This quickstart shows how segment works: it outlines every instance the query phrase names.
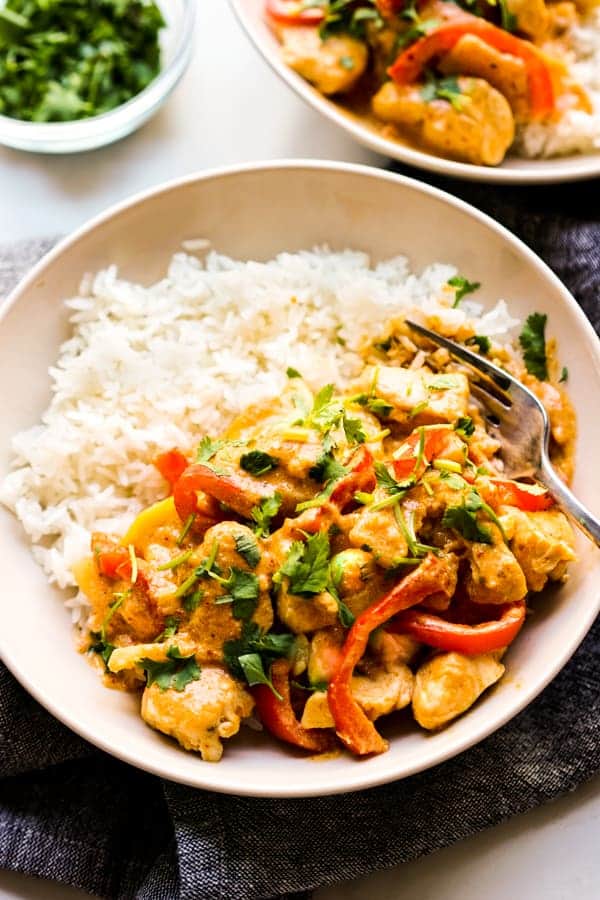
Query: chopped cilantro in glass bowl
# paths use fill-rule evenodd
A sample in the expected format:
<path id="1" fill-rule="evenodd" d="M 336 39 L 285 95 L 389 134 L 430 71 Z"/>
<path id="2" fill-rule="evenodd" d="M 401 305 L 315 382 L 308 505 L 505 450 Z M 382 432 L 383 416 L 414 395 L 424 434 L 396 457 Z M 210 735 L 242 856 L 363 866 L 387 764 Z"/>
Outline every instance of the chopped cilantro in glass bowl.
<path id="1" fill-rule="evenodd" d="M 26 0 L 0 0 L 0 144 L 28 151 L 50 153 L 67 153 L 93 149 L 120 139 L 139 127 L 156 112 L 181 78 L 191 56 L 196 0 Z"/>

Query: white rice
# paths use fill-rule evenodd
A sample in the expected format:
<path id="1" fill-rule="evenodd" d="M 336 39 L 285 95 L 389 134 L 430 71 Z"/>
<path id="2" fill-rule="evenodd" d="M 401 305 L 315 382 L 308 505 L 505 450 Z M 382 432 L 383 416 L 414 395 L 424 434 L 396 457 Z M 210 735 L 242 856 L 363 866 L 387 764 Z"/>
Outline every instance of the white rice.
<path id="1" fill-rule="evenodd" d="M 451 309 L 454 293 L 445 283 L 457 271 L 449 265 L 433 264 L 418 275 L 410 272 L 406 258 L 397 257 L 371 268 L 369 258 L 361 252 L 316 250 L 282 255 L 267 263 L 241 262 L 210 252 L 204 264 L 183 252 L 174 256 L 165 279 L 148 288 L 121 280 L 114 266 L 86 280 L 79 297 L 65 301 L 71 310 L 72 336 L 60 349 L 59 360 L 50 371 L 53 397 L 39 424 L 13 438 L 14 469 L 0 486 L 0 500 L 16 513 L 33 544 L 33 552 L 53 583 L 65 588 L 74 584 L 70 566 L 87 553 L 92 530 L 122 533 L 136 512 L 159 497 L 165 486 L 149 461 L 159 452 L 177 446 L 185 451 L 197 444 L 204 434 L 217 435 L 247 404 L 278 394 L 286 381 L 286 368 L 293 365 L 316 387 L 332 381 L 341 386 L 361 369 L 360 345 L 383 336 L 389 320 L 417 306 L 434 325 L 450 334 L 471 320 L 477 332 L 501 340 L 518 322 L 510 317 L 503 301 L 485 314 L 477 303 L 464 300 L 459 309 Z"/>
<path id="2" fill-rule="evenodd" d="M 514 154 L 534 158 L 590 153 L 600 150 L 600 7 L 590 13 L 581 25 L 572 29 L 570 36 L 570 59 L 569 66 L 574 78 L 587 90 L 593 109 L 591 114 L 578 110 L 569 110 L 555 123 L 550 124 L 532 123 L 520 129 L 512 149 Z"/>

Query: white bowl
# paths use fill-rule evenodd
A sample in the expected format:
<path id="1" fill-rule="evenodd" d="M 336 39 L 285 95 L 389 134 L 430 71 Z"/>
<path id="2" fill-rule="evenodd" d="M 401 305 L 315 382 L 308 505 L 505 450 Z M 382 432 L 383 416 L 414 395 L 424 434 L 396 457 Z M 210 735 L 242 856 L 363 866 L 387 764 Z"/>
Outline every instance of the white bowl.
<path id="1" fill-rule="evenodd" d="M 338 125 L 363 145 L 382 155 L 416 167 L 449 176 L 474 181 L 513 184 L 559 183 L 586 179 L 600 175 L 600 153 L 572 155 L 553 159 L 532 159 L 509 157 L 498 167 L 479 166 L 443 158 L 384 137 L 373 128 L 345 111 L 332 100 L 321 94 L 282 61 L 279 44 L 265 17 L 263 0 L 230 0 L 231 5 L 245 31 L 257 49 L 277 74 L 305 101 L 331 121 Z"/>
<path id="2" fill-rule="evenodd" d="M 388 173 L 349 164 L 293 161 L 252 165 L 192 176 L 146 192 L 96 218 L 48 254 L 14 292 L 0 323 L 0 383 L 3 387 L 0 421 L 0 478 L 8 467 L 10 436 L 37 421 L 50 396 L 48 371 L 67 332 L 67 312 L 60 300 L 75 293 L 83 274 L 115 262 L 126 277 L 149 283 L 160 276 L 183 239 L 208 237 L 216 248 L 239 258 L 266 259 L 283 250 L 293 251 L 327 242 L 334 248 L 352 247 L 367 250 L 376 260 L 403 252 L 417 269 L 435 260 L 447 261 L 483 284 L 480 294 L 487 305 L 504 296 L 512 312 L 522 317 L 534 310 L 548 313 L 550 333 L 559 337 L 560 361 L 569 367 L 569 388 L 579 414 L 578 472 L 574 490 L 599 513 L 600 469 L 596 463 L 600 437 L 600 416 L 589 415 L 591 399 L 600 391 L 600 343 L 573 299 L 547 267 L 508 231 L 462 202 L 428 186 Z M 582 538 L 579 543 L 580 560 L 567 584 L 547 598 L 508 654 L 508 676 L 466 715 L 438 734 L 429 735 L 407 724 L 390 729 L 391 745 L 388 754 L 361 761 L 345 755 L 322 761 L 310 760 L 261 734 L 247 733 L 228 744 L 222 763 L 206 764 L 145 725 L 137 713 L 139 698 L 104 688 L 97 674 L 73 648 L 69 617 L 60 592 L 50 588 L 33 558 L 20 525 L 5 509 L 0 509 L 0 539 L 2 546 L 2 598 L 0 604 L 0 656 L 28 691 L 59 719 L 88 740 L 127 762 L 178 782 L 234 794 L 293 797 L 355 790 L 401 778 L 435 765 L 476 743 L 515 715 L 534 698 L 568 660 L 593 622 L 600 606 L 600 555 Z"/>

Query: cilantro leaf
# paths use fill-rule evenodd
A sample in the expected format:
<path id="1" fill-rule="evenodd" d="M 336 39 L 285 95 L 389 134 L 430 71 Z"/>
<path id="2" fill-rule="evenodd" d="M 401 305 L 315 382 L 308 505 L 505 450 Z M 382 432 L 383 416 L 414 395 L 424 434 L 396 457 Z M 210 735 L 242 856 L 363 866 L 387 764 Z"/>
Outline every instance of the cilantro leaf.
<path id="1" fill-rule="evenodd" d="M 486 355 L 488 354 L 491 348 L 491 343 L 490 339 L 486 336 L 482 335 L 476 335 L 466 340 L 467 345 L 477 346 L 481 354 Z"/>
<path id="2" fill-rule="evenodd" d="M 483 502 L 476 492 L 470 491 L 462 505 L 452 506 L 447 507 L 442 519 L 442 526 L 454 529 L 464 536 L 466 540 L 488 544 L 493 544 L 492 535 L 488 529 L 480 525 L 476 517 L 476 512 L 482 508 Z"/>
<path id="3" fill-rule="evenodd" d="M 224 447 L 226 442 L 222 440 L 213 441 L 210 437 L 205 436 L 200 443 L 197 449 L 196 458 L 196 463 L 207 463 Z"/>
<path id="4" fill-rule="evenodd" d="M 351 445 L 364 443 L 366 439 L 366 435 L 363 428 L 362 423 L 359 419 L 351 418 L 344 415 L 342 421 L 343 428 L 347 442 Z"/>
<path id="5" fill-rule="evenodd" d="M 94 643 L 89 646 L 89 651 L 98 654 L 102 659 L 107 670 L 110 657 L 115 648 L 115 646 L 104 638 L 102 638 L 99 632 L 91 632 L 90 635 L 94 639 Z"/>
<path id="6" fill-rule="evenodd" d="M 233 616 L 238 619 L 250 619 L 257 607 L 259 595 L 259 578 L 254 574 L 232 567 L 229 577 L 225 579 L 218 578 L 227 592 L 215 600 L 216 605 L 231 603 Z"/>
<path id="7" fill-rule="evenodd" d="M 330 543 L 328 533 L 317 532 L 309 537 L 306 542 L 296 541 L 292 544 L 290 550 L 284 563 L 277 574 L 287 576 L 289 580 L 289 592 L 297 595 L 321 593 L 326 589 L 329 581 L 329 567 Z"/>
<path id="8" fill-rule="evenodd" d="M 548 373 L 546 352 L 545 331 L 547 320 L 547 314 L 533 313 L 527 319 L 520 336 L 519 341 L 523 351 L 523 357 L 528 373 L 543 381 L 548 379 Z"/>
<path id="9" fill-rule="evenodd" d="M 387 418 L 394 409 L 394 405 L 380 397 L 377 397 L 374 393 L 368 394 L 364 393 L 359 395 L 355 398 L 355 402 L 364 407 L 379 418 Z"/>
<path id="10" fill-rule="evenodd" d="M 278 460 L 267 453 L 259 450 L 253 450 L 242 455 L 240 459 L 240 466 L 243 470 L 256 477 L 264 474 L 278 467 Z"/>
<path id="11" fill-rule="evenodd" d="M 458 419 L 454 427 L 454 429 L 458 435 L 464 438 L 472 436 L 475 430 L 475 426 L 471 417 L 465 416 Z"/>
<path id="12" fill-rule="evenodd" d="M 302 376 L 300 372 L 294 368 L 292 367 L 288 367 L 286 371 L 286 374 L 289 379 L 298 378 L 302 378 Z"/>
<path id="13" fill-rule="evenodd" d="M 201 670 L 197 663 L 194 655 L 183 657 L 177 647 L 172 647 L 167 652 L 168 660 L 159 662 L 147 658 L 139 659 L 138 664 L 145 670 L 147 677 L 147 685 L 151 686 L 155 682 L 161 691 L 169 689 L 179 692 L 183 691 L 188 684 L 199 679 L 201 675 Z"/>
<path id="14" fill-rule="evenodd" d="M 568 381 L 569 374 L 568 369 L 565 365 L 562 369 L 561 375 L 559 379 L 559 383 L 564 383 Z"/>
<path id="15" fill-rule="evenodd" d="M 235 536 L 235 542 L 236 550 L 244 559 L 251 568 L 256 568 L 261 556 L 256 539 L 250 534 L 245 532 Z"/>
<path id="16" fill-rule="evenodd" d="M 455 298 L 453 305 L 453 309 L 457 307 L 462 299 L 469 294 L 477 291 L 481 287 L 481 283 L 477 282 L 471 282 L 460 274 L 449 279 L 447 284 L 456 289 Z"/>
<path id="17" fill-rule="evenodd" d="M 404 481 L 399 482 L 393 477 L 384 463 L 380 462 L 376 462 L 374 466 L 377 482 L 379 486 L 385 489 L 388 494 L 393 495 L 398 495 L 402 494 L 410 487 L 414 484 L 414 478 L 409 478 Z"/>
<path id="18" fill-rule="evenodd" d="M 348 474 L 348 470 L 336 460 L 330 452 L 322 453 L 313 467 L 309 471 L 309 477 L 315 481 L 324 484 L 335 481 Z"/>
<path id="19" fill-rule="evenodd" d="M 270 528 L 272 520 L 278 513 L 282 503 L 282 498 L 280 494 L 276 493 L 270 497 L 266 497 L 261 500 L 258 506 L 253 507 L 251 511 L 251 517 L 255 524 L 254 530 L 257 536 L 268 536 L 270 532 Z"/>
<path id="20" fill-rule="evenodd" d="M 421 96 L 427 103 L 437 99 L 447 100 L 457 112 L 462 109 L 465 103 L 465 98 L 462 93 L 456 76 L 449 76 L 439 79 L 431 76 L 421 91 Z"/>
<path id="21" fill-rule="evenodd" d="M 226 666 L 235 677 L 246 680 L 249 684 L 265 683 L 272 688 L 269 678 L 266 674 L 273 660 L 282 657 L 289 657 L 292 652 L 296 639 L 294 635 L 287 633 L 280 634 L 262 633 L 258 625 L 252 622 L 243 622 L 241 636 L 237 639 L 226 641 L 223 646 L 223 658 Z"/>
<path id="22" fill-rule="evenodd" d="M 315 428 L 325 434 L 339 424 L 344 414 L 343 402 L 338 398 L 334 398 L 334 384 L 327 384 L 316 395 L 314 399 L 313 407 L 306 420 L 306 424 Z"/>
<path id="23" fill-rule="evenodd" d="M 182 601 L 182 604 L 185 611 L 191 614 L 198 608 L 203 598 L 204 592 L 200 589 L 196 589 L 196 590 L 184 597 Z"/>
<path id="24" fill-rule="evenodd" d="M 174 616 L 167 616 L 165 619 L 164 628 L 162 632 L 155 638 L 155 642 L 159 642 L 175 635 L 177 632 L 179 625 L 179 620 Z"/>

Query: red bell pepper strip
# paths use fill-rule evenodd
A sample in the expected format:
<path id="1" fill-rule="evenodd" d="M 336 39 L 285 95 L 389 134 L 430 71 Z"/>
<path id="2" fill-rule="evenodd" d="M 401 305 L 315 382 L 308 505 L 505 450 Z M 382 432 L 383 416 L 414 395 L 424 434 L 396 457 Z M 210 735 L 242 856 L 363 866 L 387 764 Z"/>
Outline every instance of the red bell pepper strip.
<path id="1" fill-rule="evenodd" d="M 376 478 L 374 468 L 374 460 L 370 451 L 362 445 L 352 459 L 349 473 L 341 478 L 336 484 L 329 498 L 330 502 L 336 505 L 341 511 L 353 501 L 356 492 L 370 492 L 374 490 L 376 485 Z"/>
<path id="2" fill-rule="evenodd" d="M 442 560 L 431 554 L 423 560 L 418 568 L 404 578 L 390 591 L 363 612 L 352 625 L 343 648 L 341 663 L 328 688 L 328 703 L 334 719 L 338 736 L 353 753 L 360 755 L 385 752 L 388 744 L 379 734 L 353 696 L 351 688 L 351 681 L 354 669 L 365 652 L 370 633 L 402 610 L 422 602 L 427 596 L 442 591 L 452 595 L 455 588 L 455 578 Z"/>
<path id="3" fill-rule="evenodd" d="M 103 534 L 98 532 L 93 532 L 91 540 L 91 546 L 100 574 L 112 579 L 127 578 L 131 576 L 131 563 L 129 549 Z M 129 565 L 129 574 L 125 571 Z"/>
<path id="4" fill-rule="evenodd" d="M 451 435 L 455 433 L 453 427 L 449 425 L 441 425 L 426 429 L 417 428 L 400 446 L 394 453 L 392 466 L 397 479 L 401 480 L 414 476 L 417 480 L 422 475 L 431 461 L 437 457 L 442 456 L 446 445 Z M 423 449 L 422 458 L 418 459 L 418 450 L 421 440 L 423 440 Z"/>
<path id="5" fill-rule="evenodd" d="M 320 23 L 323 19 L 325 14 L 323 9 L 317 6 L 312 7 L 308 6 L 304 7 L 301 0 L 266 0 L 266 11 L 268 16 L 275 21 L 287 25 L 315 25 Z"/>
<path id="6" fill-rule="evenodd" d="M 390 77 L 399 85 L 411 84 L 418 80 L 421 75 L 435 57 L 441 56 L 451 51 L 459 40 L 466 35 L 476 36 L 495 49 L 521 59 L 525 64 L 528 76 L 530 111 L 533 119 L 543 119 L 552 113 L 555 107 L 554 93 L 550 71 L 536 49 L 529 43 L 480 18 L 461 15 L 460 19 L 448 22 L 426 35 L 402 52 L 388 70 Z"/>
<path id="7" fill-rule="evenodd" d="M 502 505 L 514 506 L 521 510 L 532 512 L 546 510 L 553 506 L 555 502 L 549 491 L 536 485 L 530 485 L 506 479 L 491 478 L 487 484 L 482 484 L 480 491 L 487 503 L 495 509 Z"/>
<path id="8" fill-rule="evenodd" d="M 282 699 L 280 700 L 267 685 L 257 685 L 251 689 L 260 719 L 267 730 L 281 740 L 310 751 L 318 753 L 333 750 L 334 740 L 332 733 L 318 729 L 307 729 L 302 726 L 296 716 L 291 703 L 289 678 L 290 664 L 287 659 L 278 659 L 271 665 L 271 680 L 274 688 Z"/>
<path id="9" fill-rule="evenodd" d="M 235 511 L 248 518 L 252 504 L 248 501 L 243 492 L 230 477 L 216 473 L 212 468 L 202 464 L 194 464 L 187 467 L 173 487 L 173 497 L 177 512 L 184 523 L 192 513 L 196 518 L 194 524 L 195 531 L 200 525 L 213 524 L 222 520 L 224 516 L 218 505 L 218 501 L 224 502 Z"/>
<path id="10" fill-rule="evenodd" d="M 475 655 L 501 649 L 507 646 L 515 639 L 525 620 L 526 607 L 523 601 L 501 607 L 501 615 L 499 619 L 471 626 L 452 622 L 430 613 L 412 609 L 400 613 L 385 627 L 390 633 L 407 634 L 424 644 L 441 650 L 457 652 L 469 655 Z"/>
<path id="11" fill-rule="evenodd" d="M 165 479 L 167 480 L 172 488 L 188 466 L 189 463 L 186 457 L 177 449 L 173 449 L 157 456 L 153 461 L 154 465 Z"/>

